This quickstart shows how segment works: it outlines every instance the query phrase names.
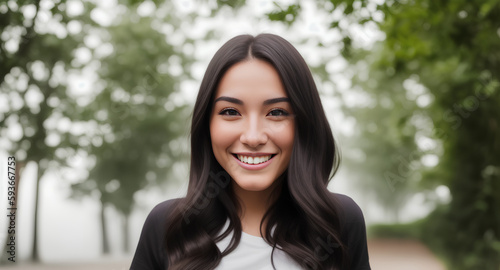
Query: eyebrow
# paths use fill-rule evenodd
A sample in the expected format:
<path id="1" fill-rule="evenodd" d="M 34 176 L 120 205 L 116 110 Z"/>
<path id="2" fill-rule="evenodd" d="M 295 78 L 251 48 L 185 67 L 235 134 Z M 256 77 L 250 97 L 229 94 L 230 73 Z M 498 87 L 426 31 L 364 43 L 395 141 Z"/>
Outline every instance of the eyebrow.
<path id="1" fill-rule="evenodd" d="M 241 105 L 245 104 L 244 103 L 242 100 L 235 98 L 224 96 L 218 97 L 220 98 L 215 99 L 214 103 L 218 102 L 219 101 L 225 101 Z M 275 98 L 269 99 L 264 101 L 263 104 L 266 105 L 282 102 L 290 102 L 289 98 L 285 97 L 278 97 L 280 98 Z"/>

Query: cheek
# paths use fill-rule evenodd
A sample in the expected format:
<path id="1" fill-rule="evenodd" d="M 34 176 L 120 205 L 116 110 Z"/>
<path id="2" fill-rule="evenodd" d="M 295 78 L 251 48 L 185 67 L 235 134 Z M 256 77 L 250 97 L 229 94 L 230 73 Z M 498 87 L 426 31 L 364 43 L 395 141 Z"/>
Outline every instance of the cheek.
<path id="1" fill-rule="evenodd" d="M 295 122 L 291 121 L 286 123 L 281 123 L 275 128 L 273 133 L 274 141 L 277 145 L 284 153 L 290 155 L 292 151 L 294 139 L 294 123 Z"/>
<path id="2" fill-rule="evenodd" d="M 235 129 L 231 129 L 221 121 L 213 120 L 210 124 L 210 133 L 213 150 L 217 159 L 217 154 L 222 152 L 226 150 L 230 146 L 234 140 L 236 136 L 234 130 Z"/>
<path id="3" fill-rule="evenodd" d="M 287 130 L 286 134 L 284 134 L 282 135 L 283 141 L 282 139 L 284 146 L 283 144 L 283 149 L 284 147 L 290 156 L 293 148 L 294 140 L 294 128 L 292 124 L 289 130 Z"/>

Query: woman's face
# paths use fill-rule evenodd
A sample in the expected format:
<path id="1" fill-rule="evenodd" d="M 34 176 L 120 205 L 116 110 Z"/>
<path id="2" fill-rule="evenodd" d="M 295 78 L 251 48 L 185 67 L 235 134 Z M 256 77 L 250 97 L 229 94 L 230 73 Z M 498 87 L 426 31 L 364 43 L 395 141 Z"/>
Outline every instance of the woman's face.
<path id="1" fill-rule="evenodd" d="M 236 185 L 235 188 L 251 191 L 263 191 L 269 188 L 275 181 L 287 168 L 290 160 L 294 138 L 294 117 L 290 102 L 277 72 L 272 65 L 261 60 L 252 59 L 235 64 L 225 73 L 220 82 L 215 95 L 210 121 L 210 133 L 213 151 L 216 159 L 219 163 L 231 177 Z"/>

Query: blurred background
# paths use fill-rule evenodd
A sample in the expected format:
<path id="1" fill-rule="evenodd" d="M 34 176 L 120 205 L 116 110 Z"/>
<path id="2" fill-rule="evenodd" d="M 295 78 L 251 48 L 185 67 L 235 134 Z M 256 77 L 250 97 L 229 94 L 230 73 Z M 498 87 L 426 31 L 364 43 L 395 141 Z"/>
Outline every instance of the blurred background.
<path id="1" fill-rule="evenodd" d="M 98 0 L 0 0 L 0 251 L 0 265 L 5 269 L 128 269 L 146 216 L 157 203 L 170 198 L 183 196 L 187 187 L 189 159 L 188 135 L 191 112 L 204 71 L 215 51 L 231 37 L 240 34 L 274 33 L 284 37 L 297 47 L 312 70 L 334 133 L 342 149 L 343 163 L 328 189 L 352 196 L 362 209 L 367 222 L 372 269 L 500 270 L 500 0 L 472 1 L 414 0 L 400 1 L 366 0 L 254 0 L 180 0 L 176 1 Z M 9 234 L 8 203 L 8 158 L 12 155 L 16 160 L 16 231 Z M 16 238 L 15 264 L 9 260 L 7 241 L 11 236 Z"/>

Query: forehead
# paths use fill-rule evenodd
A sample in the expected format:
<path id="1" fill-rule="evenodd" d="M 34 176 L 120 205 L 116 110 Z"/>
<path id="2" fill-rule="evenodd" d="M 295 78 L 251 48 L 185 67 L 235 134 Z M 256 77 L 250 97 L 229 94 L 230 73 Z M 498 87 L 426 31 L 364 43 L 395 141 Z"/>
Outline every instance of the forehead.
<path id="1" fill-rule="evenodd" d="M 280 97 L 287 97 L 287 95 L 278 73 L 274 67 L 271 64 L 261 60 L 255 59 L 240 62 L 229 68 L 220 80 L 215 96 L 215 98 L 222 96 L 230 96 L 245 99 L 261 99 Z"/>

